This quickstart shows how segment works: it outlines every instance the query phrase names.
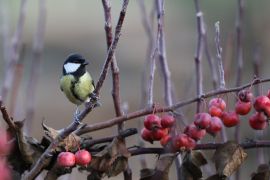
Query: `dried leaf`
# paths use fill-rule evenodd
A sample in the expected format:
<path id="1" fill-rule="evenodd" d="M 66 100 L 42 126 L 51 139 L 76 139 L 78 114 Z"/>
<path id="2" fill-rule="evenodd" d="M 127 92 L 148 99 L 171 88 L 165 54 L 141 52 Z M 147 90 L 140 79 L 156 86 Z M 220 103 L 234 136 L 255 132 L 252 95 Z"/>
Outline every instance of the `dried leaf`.
<path id="1" fill-rule="evenodd" d="M 159 158 L 156 164 L 155 171 L 155 173 L 153 177 L 155 179 L 160 178 L 158 179 L 167 180 L 169 179 L 169 171 L 172 164 L 176 156 L 175 154 L 162 154 Z"/>
<path id="2" fill-rule="evenodd" d="M 228 141 L 222 145 L 216 150 L 213 158 L 214 160 L 217 172 L 220 176 L 223 175 L 227 176 L 228 177 L 234 173 L 237 170 L 247 157 L 247 153 L 245 153 L 243 149 L 240 145 L 233 141 Z"/>
<path id="3" fill-rule="evenodd" d="M 61 147 L 63 150 L 63 148 L 70 151 L 76 151 L 80 145 L 81 138 L 75 134 L 73 133 L 72 133 L 62 141 L 59 145 L 60 149 L 56 149 L 59 151 L 61 151 Z M 48 126 L 43 122 L 42 121 L 42 126 L 46 137 L 51 141 L 52 141 L 58 136 L 61 131 L 62 130 L 56 130 Z"/>
<path id="4" fill-rule="evenodd" d="M 207 161 L 202 153 L 203 152 L 197 151 L 191 151 L 191 152 L 186 154 L 183 160 L 182 170 L 185 177 L 185 178 L 190 179 L 198 179 L 202 177 L 202 172 L 200 168 L 200 166 L 207 164 Z"/>
<path id="5" fill-rule="evenodd" d="M 116 176 L 127 168 L 127 161 L 130 156 L 130 154 L 126 147 L 125 143 L 124 143 L 123 139 L 119 138 L 115 138 L 105 149 L 93 156 L 93 159 L 90 165 L 93 170 L 104 173 L 109 177 Z"/>
<path id="6" fill-rule="evenodd" d="M 189 161 L 190 161 L 195 165 L 199 167 L 204 165 L 208 163 L 207 162 L 206 158 L 205 158 L 203 153 L 200 151 L 192 151 L 189 153 L 189 157 L 188 155 Z"/>
<path id="7" fill-rule="evenodd" d="M 252 174 L 251 177 L 252 180 L 269 180 L 270 178 L 270 172 L 269 165 L 265 164 L 262 164 L 258 166 L 257 172 Z"/>

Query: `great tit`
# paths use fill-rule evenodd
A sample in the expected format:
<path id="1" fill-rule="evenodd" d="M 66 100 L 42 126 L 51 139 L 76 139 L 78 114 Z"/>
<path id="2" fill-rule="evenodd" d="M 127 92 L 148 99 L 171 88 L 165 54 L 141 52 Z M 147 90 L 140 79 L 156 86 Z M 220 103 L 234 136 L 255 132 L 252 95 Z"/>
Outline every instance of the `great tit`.
<path id="1" fill-rule="evenodd" d="M 77 105 L 77 107 L 76 114 L 78 110 L 78 106 L 82 104 L 83 103 L 88 102 L 92 96 L 94 96 L 93 92 L 95 88 L 94 82 L 90 74 L 86 71 L 86 66 L 88 63 L 81 55 L 77 54 L 72 54 L 68 56 L 63 65 L 63 74 L 60 81 L 60 87 L 61 89 L 65 94 L 69 101 Z"/>

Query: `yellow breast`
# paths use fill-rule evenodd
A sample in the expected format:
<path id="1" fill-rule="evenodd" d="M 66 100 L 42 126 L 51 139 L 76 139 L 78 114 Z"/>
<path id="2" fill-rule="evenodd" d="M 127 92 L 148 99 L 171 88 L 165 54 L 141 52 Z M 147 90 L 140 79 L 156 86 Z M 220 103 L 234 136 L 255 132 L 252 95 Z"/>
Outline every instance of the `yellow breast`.
<path id="1" fill-rule="evenodd" d="M 66 75 L 61 77 L 60 84 L 61 90 L 65 93 L 66 97 L 73 103 L 79 105 L 86 101 L 89 97 L 89 96 L 94 90 L 94 86 L 92 83 L 92 79 L 89 73 L 87 72 L 82 76 L 76 81 L 76 80 L 73 75 Z"/>

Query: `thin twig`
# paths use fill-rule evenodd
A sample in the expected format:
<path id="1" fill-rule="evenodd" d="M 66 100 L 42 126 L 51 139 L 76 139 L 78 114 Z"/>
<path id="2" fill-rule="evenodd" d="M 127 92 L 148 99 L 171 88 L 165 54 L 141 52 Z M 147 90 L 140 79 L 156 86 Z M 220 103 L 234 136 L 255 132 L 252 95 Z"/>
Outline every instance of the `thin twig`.
<path id="1" fill-rule="evenodd" d="M 112 89 L 112 95 L 114 104 L 115 112 L 117 117 L 123 115 L 123 111 L 121 107 L 120 90 L 120 84 L 119 69 L 115 55 L 114 53 L 112 60 L 111 67 L 113 84 Z M 105 27 L 107 46 L 107 50 L 109 49 L 112 43 L 113 36 L 112 31 L 111 5 L 109 0 L 102 0 L 102 2 L 104 10 L 105 23 Z M 124 172 L 124 179 L 126 180 L 131 179 L 132 175 L 132 171 L 131 170 L 128 165 L 128 167 Z M 123 131 L 124 127 L 124 123 L 119 123 L 118 126 L 118 133 L 122 133 L 120 132 Z"/>
<path id="2" fill-rule="evenodd" d="M 257 46 L 256 45 L 254 52 L 254 56 L 253 65 L 254 73 L 255 77 L 260 77 L 260 67 L 261 63 L 260 52 L 260 48 Z M 258 164 L 265 164 L 265 157 L 264 150 L 262 149 L 257 149 L 257 160 Z M 255 132 L 256 139 L 261 140 L 263 139 L 264 131 L 262 130 Z M 255 97 L 256 97 L 260 95 L 260 84 L 259 84 L 254 87 L 254 93 Z"/>
<path id="3" fill-rule="evenodd" d="M 203 37 L 202 32 L 204 32 L 204 26 L 202 22 L 202 19 L 203 13 L 201 12 L 198 0 L 194 0 L 195 6 L 196 15 L 197 31 L 197 43 L 194 60 L 195 60 L 196 86 L 196 92 L 198 97 L 199 97 L 203 94 L 203 90 L 202 73 L 202 64 L 201 64 L 203 49 Z M 201 100 L 197 101 L 197 107 L 196 111 L 197 113 L 201 111 Z"/>
<path id="4" fill-rule="evenodd" d="M 40 0 L 39 3 L 39 15 L 37 25 L 37 29 L 34 38 L 32 53 L 32 58 L 31 67 L 30 78 L 28 82 L 26 96 L 26 116 L 25 131 L 27 135 L 31 134 L 32 127 L 35 108 L 36 90 L 37 90 L 38 80 L 40 72 L 42 60 L 42 54 L 44 43 L 44 38 L 46 26 L 46 0 Z"/>
<path id="5" fill-rule="evenodd" d="M 142 23 L 144 29 L 147 35 L 148 40 L 148 44 L 146 54 L 145 63 L 142 74 L 141 81 L 141 108 L 144 108 L 147 104 L 148 91 L 149 81 L 151 79 L 147 78 L 147 73 L 150 66 L 149 58 L 150 60 L 151 58 L 151 52 L 152 52 L 154 48 L 155 40 L 153 28 L 151 25 L 150 19 L 146 11 L 145 2 L 144 0 L 139 0 L 138 3 L 141 11 L 141 15 Z M 145 157 L 146 156 L 140 156 L 139 158 L 142 169 L 146 169 L 147 167 L 147 163 Z M 146 146 L 145 145 L 144 141 L 139 137 L 138 138 L 138 144 L 142 147 Z M 142 126 L 143 119 L 141 119 L 138 124 L 138 128 L 141 129 L 142 129 L 143 125 Z M 154 8 L 153 8 L 154 10 L 156 9 Z"/>
<path id="6" fill-rule="evenodd" d="M 75 133 L 79 135 L 86 133 L 110 127 L 115 125 L 120 122 L 129 120 L 143 116 L 144 116 L 153 112 L 153 108 L 155 108 L 155 112 L 157 113 L 174 111 L 175 110 L 182 107 L 198 101 L 202 99 L 203 98 L 208 98 L 214 96 L 228 93 L 233 92 L 237 92 L 241 90 L 257 84 L 262 83 L 269 82 L 270 78 L 266 78 L 268 79 L 256 79 L 252 82 L 244 85 L 242 86 L 236 87 L 229 89 L 220 89 L 208 92 L 200 97 L 197 97 L 193 98 L 173 104 L 172 106 L 160 107 L 162 108 L 156 107 L 149 107 L 132 112 L 120 117 L 117 117 L 106 121 L 102 121 L 102 122 L 89 125 L 88 125 L 83 128 L 80 129 Z"/>
<path id="7" fill-rule="evenodd" d="M 99 81 L 98 81 L 95 89 L 94 92 L 97 95 L 99 95 L 99 92 L 103 84 L 105 79 L 106 79 L 107 73 L 109 67 L 111 62 L 112 62 L 114 55 L 114 50 L 115 50 L 119 40 L 121 33 L 122 26 L 125 18 L 127 8 L 129 1 L 130 0 L 124 0 L 123 3 L 119 18 L 117 24 L 116 28 L 115 29 L 115 35 L 112 44 L 108 50 L 108 52 L 105 63 L 104 63 L 101 74 L 100 75 Z"/>
<path id="8" fill-rule="evenodd" d="M 9 51 L 10 55 L 8 56 L 9 58 L 5 70 L 3 86 L 1 91 L 1 95 L 3 102 L 6 102 L 6 99 L 11 86 L 14 79 L 14 76 L 15 66 L 19 59 L 19 54 L 22 43 L 22 37 L 24 24 L 25 20 L 27 0 L 21 0 L 20 10 L 19 17 L 16 30 L 12 38 L 11 46 Z"/>
<path id="9" fill-rule="evenodd" d="M 242 45 L 243 37 L 242 30 L 243 18 L 244 4 L 244 0 L 237 0 L 237 8 L 236 27 L 236 49 L 237 59 L 236 80 L 236 86 L 238 86 L 240 85 L 242 80 L 243 62 L 243 43 Z M 242 141 L 241 140 L 241 133 L 240 124 L 236 126 L 235 131 L 235 135 L 234 133 L 235 139 L 238 142 Z M 236 180 L 242 179 L 240 177 L 240 171 L 237 171 L 236 176 Z"/>
<path id="10" fill-rule="evenodd" d="M 222 49 L 220 43 L 220 24 L 219 26 L 220 22 L 218 20 L 215 24 L 216 36 L 215 36 L 216 52 L 217 52 L 216 54 L 218 63 L 219 77 L 220 85 L 219 83 L 219 88 L 221 89 L 225 89 L 225 80 L 223 64 L 222 59 Z"/>
<path id="11" fill-rule="evenodd" d="M 171 106 L 173 103 L 172 94 L 172 90 L 171 73 L 169 68 L 168 63 L 166 52 L 165 36 L 164 23 L 165 9 L 164 0 L 156 0 L 157 10 L 157 17 L 158 27 L 160 34 L 158 41 L 158 52 L 161 70 L 163 76 L 164 82 L 164 89 L 165 97 L 164 95 L 165 103 L 167 106 Z M 177 172 L 179 172 L 181 165 L 181 161 L 179 161 L 179 157 L 175 159 L 175 163 L 177 170 Z M 180 175 L 181 174 L 177 173 L 177 179 L 180 179 Z M 169 153 L 170 151 L 170 149 L 166 149 L 168 150 Z M 174 131 L 172 129 L 172 135 Z M 173 127 L 174 129 L 177 127 Z"/>
<path id="12" fill-rule="evenodd" d="M 72 123 L 65 128 L 54 140 L 34 165 L 30 171 L 24 175 L 23 179 L 25 179 L 30 180 L 35 178 L 44 168 L 44 167 L 48 165 L 51 160 L 52 157 L 55 152 L 55 149 L 61 141 L 78 128 L 79 124 L 78 121 L 81 122 L 86 116 L 95 107 L 96 103 L 93 99 L 88 103 L 87 103 L 85 108 L 78 116 L 73 118 Z M 124 0 L 122 8 L 118 21 L 115 32 L 115 36 L 113 40 L 112 44 L 108 51 L 108 55 L 107 56 L 98 82 L 94 93 L 99 96 L 99 92 L 103 84 L 106 77 L 109 66 L 118 43 L 122 27 L 123 22 L 125 17 L 127 7 L 129 0 Z"/>
<path id="13" fill-rule="evenodd" d="M 215 24 L 216 36 L 215 35 L 216 52 L 217 59 L 218 63 L 219 79 L 219 89 L 225 89 L 225 83 L 224 70 L 223 66 L 222 57 L 221 52 L 222 54 L 222 49 L 220 43 L 220 29 L 219 22 L 218 20 Z M 221 132 L 221 136 L 222 142 L 226 142 L 228 138 L 227 137 L 225 126 L 223 125 Z"/>

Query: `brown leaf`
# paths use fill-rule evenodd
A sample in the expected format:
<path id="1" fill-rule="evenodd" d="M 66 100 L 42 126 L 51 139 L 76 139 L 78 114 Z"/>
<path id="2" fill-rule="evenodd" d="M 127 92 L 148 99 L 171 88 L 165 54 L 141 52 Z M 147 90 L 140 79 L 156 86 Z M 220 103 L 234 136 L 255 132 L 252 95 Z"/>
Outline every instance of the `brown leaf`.
<path id="1" fill-rule="evenodd" d="M 158 178 L 164 180 L 168 180 L 169 178 L 169 171 L 172 164 L 176 156 L 175 154 L 162 154 L 159 158 L 156 164 L 155 171 L 155 175 L 154 173 L 153 179 L 157 179 Z"/>
<path id="2" fill-rule="evenodd" d="M 93 170 L 105 173 L 109 177 L 117 175 L 123 171 L 127 168 L 127 161 L 130 156 L 130 154 L 126 147 L 125 143 L 124 143 L 123 139 L 119 138 L 115 138 L 105 149 L 93 156 L 93 159 L 90 165 Z"/>
<path id="3" fill-rule="evenodd" d="M 251 177 L 252 180 L 269 180 L 270 178 L 270 172 L 269 165 L 265 164 L 262 164 L 258 166 L 257 172 L 252 174 Z"/>
<path id="4" fill-rule="evenodd" d="M 199 151 L 191 151 L 191 152 L 186 154 L 183 160 L 182 170 L 185 177 L 185 179 L 200 179 L 202 176 L 202 172 L 200 168 L 200 166 L 207 164 L 207 160 L 205 159 L 203 154 Z"/>
<path id="5" fill-rule="evenodd" d="M 233 141 L 228 141 L 222 145 L 216 150 L 213 158 L 214 160 L 217 172 L 220 176 L 223 175 L 227 176 L 228 177 L 234 173 L 237 170 L 247 157 L 247 153 L 245 153 L 243 149 L 240 145 Z"/>
<path id="6" fill-rule="evenodd" d="M 73 133 L 72 133 L 62 141 L 59 145 L 60 149 L 56 149 L 59 151 L 61 151 L 61 148 L 70 151 L 76 151 L 80 145 L 80 142 L 81 138 L 75 134 Z M 52 141 L 58 136 L 61 131 L 62 130 L 57 130 L 52 128 L 48 126 L 43 122 L 42 121 L 42 126 L 46 137 L 51 141 Z"/>

